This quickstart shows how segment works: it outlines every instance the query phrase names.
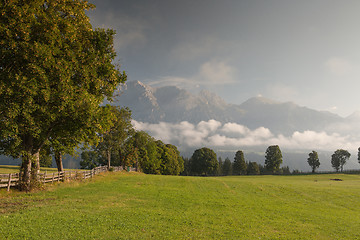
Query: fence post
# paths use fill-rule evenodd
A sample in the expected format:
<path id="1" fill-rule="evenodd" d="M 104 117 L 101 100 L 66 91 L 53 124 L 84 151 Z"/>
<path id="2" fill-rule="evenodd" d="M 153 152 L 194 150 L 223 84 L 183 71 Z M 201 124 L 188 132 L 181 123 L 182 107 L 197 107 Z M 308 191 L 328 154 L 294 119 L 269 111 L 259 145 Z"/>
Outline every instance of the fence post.
<path id="1" fill-rule="evenodd" d="M 8 184 L 7 191 L 10 191 L 11 181 L 11 173 L 9 173 Z"/>
<path id="2" fill-rule="evenodd" d="M 47 171 L 45 171 L 43 179 L 43 182 L 45 185 L 46 181 L 46 177 Z"/>
<path id="3" fill-rule="evenodd" d="M 52 178 L 52 184 L 54 181 L 55 173 L 54 171 Z"/>

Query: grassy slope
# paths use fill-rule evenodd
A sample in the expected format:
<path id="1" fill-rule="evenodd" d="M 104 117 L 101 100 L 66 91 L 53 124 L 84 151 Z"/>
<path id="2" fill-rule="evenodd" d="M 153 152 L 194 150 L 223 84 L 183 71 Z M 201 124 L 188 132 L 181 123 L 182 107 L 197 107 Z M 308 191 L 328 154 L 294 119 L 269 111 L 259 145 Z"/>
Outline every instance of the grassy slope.
<path id="1" fill-rule="evenodd" d="M 110 173 L 85 183 L 73 183 L 63 184 L 48 191 L 29 194 L 12 193 L 10 198 L 3 190 L 0 195 L 0 238 L 19 239 L 29 238 L 38 239 L 152 239 L 210 239 L 360 239 L 360 217 L 360 176 L 356 175 L 271 176 L 237 177 L 218 177 L 214 178 L 159 176 L 125 173 Z M 329 181 L 330 178 L 343 178 L 342 182 Z"/>

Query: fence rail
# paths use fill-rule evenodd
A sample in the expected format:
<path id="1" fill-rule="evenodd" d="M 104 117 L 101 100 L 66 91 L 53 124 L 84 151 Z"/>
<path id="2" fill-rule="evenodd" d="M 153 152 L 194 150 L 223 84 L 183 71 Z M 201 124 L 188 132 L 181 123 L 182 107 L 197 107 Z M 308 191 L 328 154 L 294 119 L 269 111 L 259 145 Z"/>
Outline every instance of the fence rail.
<path id="1" fill-rule="evenodd" d="M 111 167 L 109 170 L 107 166 L 100 166 L 90 170 L 80 171 L 67 171 L 47 173 L 48 172 L 40 173 L 38 174 L 38 178 L 41 183 L 51 183 L 69 180 L 84 179 L 88 179 L 100 173 L 110 171 L 123 171 L 123 166 L 117 167 Z M 11 187 L 17 187 L 19 183 L 19 173 L 11 173 L 7 174 L 0 174 L 0 188 L 7 188 L 7 191 L 9 191 Z M 136 171 L 136 168 L 129 167 L 125 169 L 128 171 Z"/>

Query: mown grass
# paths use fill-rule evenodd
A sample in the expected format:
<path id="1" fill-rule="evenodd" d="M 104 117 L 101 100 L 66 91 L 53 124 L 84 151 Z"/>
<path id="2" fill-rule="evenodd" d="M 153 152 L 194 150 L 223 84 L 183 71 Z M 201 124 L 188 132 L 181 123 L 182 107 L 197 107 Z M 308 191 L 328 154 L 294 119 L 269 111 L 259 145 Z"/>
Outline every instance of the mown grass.
<path id="1" fill-rule="evenodd" d="M 108 173 L 86 182 L 65 183 L 51 187 L 46 191 L 27 194 L 13 192 L 8 194 L 4 191 L 0 193 L 0 239 L 169 239 L 360 239 L 360 175 L 343 175 L 267 176 L 215 177 L 211 178 L 193 177 L 158 176 L 133 173 Z M 344 181 L 332 181 L 335 177 Z"/>

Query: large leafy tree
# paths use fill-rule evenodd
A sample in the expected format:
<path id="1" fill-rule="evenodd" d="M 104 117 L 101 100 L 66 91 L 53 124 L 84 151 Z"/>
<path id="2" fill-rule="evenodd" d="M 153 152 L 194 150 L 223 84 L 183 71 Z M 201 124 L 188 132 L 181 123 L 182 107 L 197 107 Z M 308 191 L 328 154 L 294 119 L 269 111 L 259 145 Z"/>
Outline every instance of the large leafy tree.
<path id="1" fill-rule="evenodd" d="M 309 165 L 312 169 L 312 172 L 315 173 L 316 167 L 317 169 L 320 165 L 319 156 L 318 158 L 318 153 L 315 151 L 311 151 L 313 152 L 309 153 L 309 157 L 308 157 L 307 161 Z"/>
<path id="2" fill-rule="evenodd" d="M 103 101 L 105 96 L 110 98 L 117 85 L 126 80 L 125 74 L 120 72 L 112 63 L 116 55 L 113 49 L 113 30 L 93 29 L 84 11 L 95 7 L 83 0 L 50 1 L 38 0 L 27 1 L 19 0 L 1 1 L 0 8 L 0 153 L 22 158 L 21 175 L 21 189 L 30 190 L 32 179 L 36 179 L 36 175 L 39 169 L 39 152 L 45 144 L 54 144 L 55 150 L 63 146 L 71 148 L 84 141 L 96 141 L 96 133 L 107 129 L 107 125 L 102 120 L 102 116 L 107 113 L 98 105 Z"/>
<path id="3" fill-rule="evenodd" d="M 282 163 L 282 154 L 280 149 L 278 145 L 272 145 L 267 148 L 265 155 L 265 168 L 270 172 L 274 174 L 274 173 L 278 172 Z"/>
<path id="4" fill-rule="evenodd" d="M 52 156 L 50 154 L 50 149 L 48 148 L 42 148 L 40 152 L 39 158 L 40 166 L 41 167 L 51 167 L 52 165 Z"/>
<path id="5" fill-rule="evenodd" d="M 144 171 L 146 168 L 145 173 L 158 172 L 159 172 L 160 164 L 160 159 L 158 158 L 156 159 L 156 163 L 152 163 L 150 162 L 152 158 L 149 158 L 148 153 L 149 149 L 153 150 L 153 148 L 147 148 L 148 144 L 155 141 L 150 135 L 143 131 L 136 131 L 134 135 L 131 137 L 127 143 L 126 158 L 131 157 L 133 156 L 132 161 L 128 162 L 128 159 L 124 159 L 124 163 L 126 163 L 127 167 L 130 162 L 132 163 L 130 164 L 136 164 L 137 169 L 140 170 Z"/>
<path id="6" fill-rule="evenodd" d="M 118 158 L 121 158 L 124 145 L 127 139 L 132 135 L 134 131 L 133 127 L 131 123 L 131 111 L 127 108 L 121 108 L 114 106 L 106 106 L 110 111 L 110 119 L 112 119 L 112 125 L 109 130 L 100 135 L 101 136 L 101 140 L 95 148 L 98 152 L 100 156 L 101 156 L 105 159 L 109 169 L 111 165 L 111 156 L 118 156 Z"/>
<path id="7" fill-rule="evenodd" d="M 247 171 L 247 164 L 246 164 L 243 151 L 239 151 L 241 150 L 237 151 L 234 158 L 233 167 L 233 174 L 236 175 L 245 175 Z"/>
<path id="8" fill-rule="evenodd" d="M 161 165 L 160 170 L 161 174 L 166 175 L 179 175 L 184 169 L 184 163 L 179 151 L 178 150 L 176 146 L 169 144 L 164 144 L 159 140 L 155 143 L 157 143 L 161 158 Z"/>
<path id="9" fill-rule="evenodd" d="M 346 163 L 346 162 L 350 157 L 351 155 L 347 150 L 339 149 L 335 151 L 333 155 L 332 153 L 331 163 L 333 168 L 337 171 L 341 170 L 340 171 L 342 172 L 343 171 L 343 167 Z"/>
<path id="10" fill-rule="evenodd" d="M 124 145 L 124 151 L 123 149 L 124 154 L 122 154 L 122 162 L 124 166 L 131 166 L 136 164 L 138 171 L 142 171 L 148 174 L 160 174 L 161 162 L 161 154 L 156 142 L 150 135 L 143 131 L 136 131 L 128 138 Z"/>
<path id="11" fill-rule="evenodd" d="M 195 150 L 191 158 L 191 168 L 193 173 L 199 175 L 216 175 L 216 174 L 218 170 L 219 164 L 217 160 L 216 153 L 211 149 L 205 147 L 200 149 Z"/>

